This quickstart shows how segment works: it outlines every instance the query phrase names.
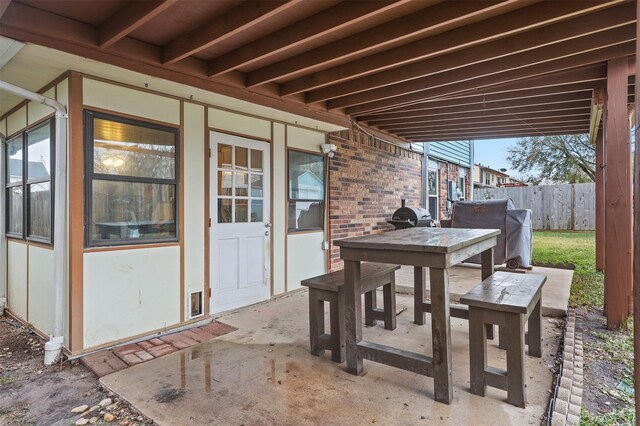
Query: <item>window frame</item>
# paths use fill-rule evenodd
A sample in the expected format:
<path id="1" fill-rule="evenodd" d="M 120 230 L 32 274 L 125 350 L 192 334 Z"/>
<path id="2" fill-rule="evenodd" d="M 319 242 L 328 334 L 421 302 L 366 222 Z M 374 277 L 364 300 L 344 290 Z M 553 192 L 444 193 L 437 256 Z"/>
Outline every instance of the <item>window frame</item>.
<path id="1" fill-rule="evenodd" d="M 180 183 L 181 149 L 180 128 L 163 125 L 141 119 L 136 119 L 109 113 L 85 109 L 83 118 L 84 126 L 84 165 L 85 169 L 84 192 L 85 199 L 84 208 L 84 238 L 85 248 L 129 246 L 170 243 L 180 243 L 180 210 L 181 202 Z M 93 180 L 115 182 L 172 185 L 175 187 L 175 236 L 154 238 L 92 240 L 92 230 Z M 135 176 L 94 173 L 94 125 L 95 119 L 100 119 L 173 133 L 175 137 L 175 160 L 174 179 L 154 178 Z"/>
<path id="2" fill-rule="evenodd" d="M 302 149 L 292 148 L 287 148 L 286 157 L 286 194 L 287 200 L 286 204 L 287 220 L 287 233 L 292 234 L 312 232 L 324 232 L 326 227 L 327 213 L 327 168 L 328 166 L 327 155 Z M 290 198 L 290 152 L 295 152 L 320 157 L 323 159 L 323 199 L 314 199 Z M 288 213 L 291 202 L 322 202 L 322 226 L 302 229 L 293 229 L 289 227 L 289 222 Z"/>
<path id="3" fill-rule="evenodd" d="M 55 156 L 55 121 L 53 117 L 49 117 L 35 123 L 6 139 L 2 147 L 5 155 L 5 196 L 4 194 L 6 212 L 5 227 L 7 237 L 15 239 L 34 242 L 47 245 L 53 245 L 54 239 L 55 197 L 55 169 L 56 165 Z M 49 126 L 49 139 L 50 171 L 48 179 L 30 179 L 28 167 L 29 162 L 28 153 L 28 139 L 27 135 L 31 132 L 47 125 Z M 50 213 L 50 237 L 45 237 L 31 234 L 30 215 L 31 200 L 30 191 L 31 186 L 37 184 L 48 182 L 50 186 L 50 202 L 51 206 Z M 10 215 L 8 214 L 10 189 L 20 187 L 23 195 L 22 206 L 22 233 L 17 233 L 9 231 L 10 227 Z M 9 143 L 20 138 L 23 153 L 22 164 L 22 172 L 21 181 L 12 183 L 8 180 L 10 172 L 10 158 L 7 152 Z"/>
<path id="4" fill-rule="evenodd" d="M 435 186 L 436 194 L 429 194 L 429 185 L 427 185 L 427 207 L 430 211 L 429 204 L 430 206 L 430 199 L 433 198 L 435 199 L 435 205 L 436 211 L 434 212 L 429 211 L 430 214 L 433 220 L 438 220 L 439 216 L 438 215 L 440 209 L 439 206 L 439 195 L 440 197 L 439 182 L 440 177 L 439 174 L 439 169 L 433 168 L 428 168 L 427 173 L 427 177 L 429 181 L 429 172 L 435 173 Z"/>

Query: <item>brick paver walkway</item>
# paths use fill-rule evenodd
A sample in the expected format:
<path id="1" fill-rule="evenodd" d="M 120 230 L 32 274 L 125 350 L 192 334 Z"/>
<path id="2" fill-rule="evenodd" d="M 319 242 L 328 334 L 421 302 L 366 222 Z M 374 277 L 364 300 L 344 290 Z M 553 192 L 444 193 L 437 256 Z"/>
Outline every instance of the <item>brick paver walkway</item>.
<path id="1" fill-rule="evenodd" d="M 99 377 L 101 377 L 137 364 L 204 342 L 236 330 L 237 328 L 215 321 L 206 325 L 170 334 L 157 338 L 153 338 L 141 342 L 119 346 L 109 350 L 100 351 L 82 358 L 83 363 Z"/>

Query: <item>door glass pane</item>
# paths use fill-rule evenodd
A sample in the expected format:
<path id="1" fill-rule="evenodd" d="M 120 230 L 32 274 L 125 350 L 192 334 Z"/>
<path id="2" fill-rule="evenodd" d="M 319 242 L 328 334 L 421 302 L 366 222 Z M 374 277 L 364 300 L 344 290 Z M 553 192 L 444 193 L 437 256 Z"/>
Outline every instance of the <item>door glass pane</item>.
<path id="1" fill-rule="evenodd" d="M 232 180 L 233 172 L 229 171 L 218 171 L 218 195 L 228 196 L 232 196 Z"/>
<path id="2" fill-rule="evenodd" d="M 325 202 L 289 201 L 288 206 L 288 227 L 289 231 L 316 230 L 324 229 L 324 218 Z"/>
<path id="3" fill-rule="evenodd" d="M 232 223 L 232 199 L 218 199 L 218 223 Z"/>
<path id="4" fill-rule="evenodd" d="M 8 189 L 8 232 L 22 235 L 23 225 L 23 192 L 22 187 L 13 187 Z"/>
<path id="5" fill-rule="evenodd" d="M 235 163 L 236 169 L 247 170 L 248 166 L 248 150 L 247 148 L 239 147 L 235 147 L 236 152 L 236 156 Z"/>
<path id="6" fill-rule="evenodd" d="M 174 179 L 176 162 L 176 132 L 97 118 L 94 121 L 94 173 L 165 179 Z"/>
<path id="7" fill-rule="evenodd" d="M 30 236 L 34 236 L 46 238 L 51 238 L 51 211 L 52 213 L 51 199 L 50 182 L 45 182 L 29 185 L 29 222 L 28 231 Z"/>
<path id="8" fill-rule="evenodd" d="M 254 197 L 263 197 L 263 175 L 252 174 L 251 177 L 251 196 Z"/>
<path id="9" fill-rule="evenodd" d="M 235 172 L 235 195 L 244 197 L 248 196 L 248 174 L 244 172 Z"/>
<path id="10" fill-rule="evenodd" d="M 235 223 L 242 223 L 248 221 L 248 200 L 244 199 L 235 199 Z"/>
<path id="11" fill-rule="evenodd" d="M 251 153 L 251 171 L 258 172 L 262 172 L 263 170 L 263 155 L 262 151 L 258 150 L 253 150 L 252 148 Z"/>
<path id="12" fill-rule="evenodd" d="M 27 179 L 31 180 L 40 179 L 49 179 L 51 171 L 51 152 L 50 125 L 48 124 L 31 131 L 27 133 L 28 148 L 27 156 L 28 162 Z"/>
<path id="13" fill-rule="evenodd" d="M 22 181 L 23 173 L 23 157 L 22 138 L 18 137 L 7 142 L 6 150 L 8 160 L 7 183 L 18 182 Z"/>
<path id="14" fill-rule="evenodd" d="M 218 144 L 218 168 L 232 168 L 232 146 L 224 144 Z"/>
<path id="15" fill-rule="evenodd" d="M 253 199 L 255 200 L 251 200 L 251 222 L 262 222 L 263 220 L 263 200 L 259 200 Z"/>
<path id="16" fill-rule="evenodd" d="M 428 194 L 431 195 L 436 195 L 438 194 L 437 185 L 438 184 L 437 179 L 437 171 L 432 170 L 428 170 Z"/>
<path id="17" fill-rule="evenodd" d="M 176 187 L 172 184 L 164 184 L 112 181 L 99 180 L 95 179 L 92 186 L 92 209 L 91 213 L 92 241 L 150 239 L 176 237 L 175 206 Z"/>

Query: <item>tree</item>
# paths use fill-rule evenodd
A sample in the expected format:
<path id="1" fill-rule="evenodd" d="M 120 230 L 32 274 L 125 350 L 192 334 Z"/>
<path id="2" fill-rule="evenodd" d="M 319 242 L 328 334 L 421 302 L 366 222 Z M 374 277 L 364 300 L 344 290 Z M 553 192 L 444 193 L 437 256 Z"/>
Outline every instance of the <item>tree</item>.
<path id="1" fill-rule="evenodd" d="M 556 182 L 567 183 L 595 182 L 595 146 L 589 143 L 588 135 L 562 135 L 560 136 L 544 136 L 519 139 L 516 146 L 508 148 L 508 159 L 511 163 L 513 168 L 519 172 L 528 181 L 534 184 L 538 184 L 544 179 Z"/>

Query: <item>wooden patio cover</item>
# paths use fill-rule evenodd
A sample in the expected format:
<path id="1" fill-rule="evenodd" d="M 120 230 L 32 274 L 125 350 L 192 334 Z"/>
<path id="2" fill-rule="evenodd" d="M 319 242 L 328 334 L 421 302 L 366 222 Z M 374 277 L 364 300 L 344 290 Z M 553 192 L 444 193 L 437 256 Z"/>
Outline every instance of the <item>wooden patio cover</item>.
<path id="1" fill-rule="evenodd" d="M 606 87 L 607 59 L 629 57 L 629 102 L 633 102 L 633 75 L 635 71 L 636 1 L 550 1 L 528 0 L 476 1 L 404 0 L 349 1 L 273 0 L 268 1 L 118 0 L 87 1 L 79 0 L 0 0 L 0 35 L 38 44 L 234 97 L 347 126 L 350 119 L 400 140 L 413 142 L 580 133 L 590 133 L 594 90 Z"/>

